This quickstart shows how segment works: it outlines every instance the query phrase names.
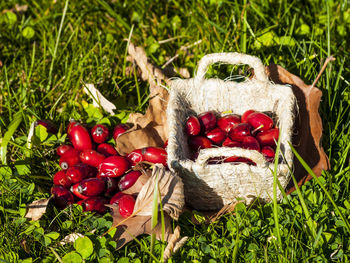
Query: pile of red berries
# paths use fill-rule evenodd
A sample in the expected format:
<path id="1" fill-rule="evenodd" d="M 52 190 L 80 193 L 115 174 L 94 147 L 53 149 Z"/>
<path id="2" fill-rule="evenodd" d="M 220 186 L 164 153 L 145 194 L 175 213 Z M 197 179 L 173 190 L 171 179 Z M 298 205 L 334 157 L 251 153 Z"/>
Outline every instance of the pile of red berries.
<path id="1" fill-rule="evenodd" d="M 261 112 L 252 110 L 248 110 L 241 116 L 234 114 L 227 115 L 217 118 L 214 112 L 210 111 L 199 114 L 198 117 L 192 115 L 188 117 L 185 127 L 186 132 L 189 136 L 188 143 L 192 152 L 192 159 L 195 160 L 200 149 L 216 147 L 240 147 L 246 149 L 255 150 L 263 154 L 267 161 L 272 162 L 275 156 L 275 149 L 279 134 L 279 130 L 275 125 L 272 118 Z M 248 158 L 237 156 L 223 158 L 218 156 L 209 160 L 208 164 L 215 164 L 224 162 L 241 163 L 246 163 L 252 165 L 257 165 Z"/>
<path id="2" fill-rule="evenodd" d="M 55 174 L 53 178 L 54 185 L 51 189 L 56 206 L 60 208 L 64 208 L 70 204 L 76 203 L 82 206 L 84 211 L 94 211 L 100 213 L 104 213 L 108 210 L 105 204 L 118 204 L 120 215 L 124 217 L 130 216 L 133 212 L 135 201 L 135 196 L 121 192 L 133 186 L 141 175 L 141 171 L 131 169 L 140 162 L 155 163 L 161 163 L 166 166 L 167 156 L 165 149 L 158 147 L 146 147 L 141 149 L 137 149 L 125 156 L 120 156 L 112 144 L 106 142 L 109 138 L 110 133 L 108 128 L 104 125 L 97 124 L 90 131 L 81 124 L 71 120 L 66 131 L 71 144 L 60 145 L 57 149 L 57 153 L 60 157 L 59 164 L 62 169 Z M 115 141 L 122 134 L 128 130 L 127 125 L 121 124 L 114 128 L 112 136 Z"/>

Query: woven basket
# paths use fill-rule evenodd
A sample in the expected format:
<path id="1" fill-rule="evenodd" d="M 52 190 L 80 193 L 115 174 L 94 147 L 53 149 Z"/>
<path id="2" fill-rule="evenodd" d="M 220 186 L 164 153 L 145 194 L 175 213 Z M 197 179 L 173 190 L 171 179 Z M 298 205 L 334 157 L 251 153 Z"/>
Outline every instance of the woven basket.
<path id="1" fill-rule="evenodd" d="M 238 53 L 217 53 L 204 56 L 199 62 L 197 74 L 194 78 L 185 80 L 177 79 L 172 81 L 167 112 L 169 129 L 168 152 L 168 164 L 171 170 L 179 172 L 184 182 L 186 203 L 197 210 L 216 210 L 238 199 L 245 199 L 247 205 L 257 198 L 269 203 L 273 197 L 273 175 L 274 165 L 266 160 L 262 154 L 256 151 L 239 148 L 230 148 L 226 147 L 205 149 L 200 150 L 198 158 L 194 161 L 190 160 L 190 151 L 187 141 L 188 137 L 185 132 L 184 127 L 188 115 L 199 114 L 206 111 L 214 111 L 220 115 L 224 112 L 230 111 L 235 114 L 242 115 L 246 110 L 253 109 L 260 112 L 267 112 L 273 114 L 278 127 L 280 129 L 282 161 L 278 164 L 277 175 L 280 183 L 284 189 L 290 178 L 288 166 L 292 167 L 293 154 L 288 144 L 291 140 L 296 104 L 295 97 L 290 86 L 273 84 L 268 80 L 263 63 L 256 57 Z M 226 81 L 218 79 L 204 79 L 208 66 L 218 62 L 227 63 L 236 65 L 246 64 L 254 69 L 254 78 L 242 82 Z M 208 158 L 224 156 L 228 157 L 234 155 L 248 158 L 254 161 L 257 165 L 225 163 L 221 164 L 207 164 Z M 278 188 L 278 199 L 282 197 Z"/>

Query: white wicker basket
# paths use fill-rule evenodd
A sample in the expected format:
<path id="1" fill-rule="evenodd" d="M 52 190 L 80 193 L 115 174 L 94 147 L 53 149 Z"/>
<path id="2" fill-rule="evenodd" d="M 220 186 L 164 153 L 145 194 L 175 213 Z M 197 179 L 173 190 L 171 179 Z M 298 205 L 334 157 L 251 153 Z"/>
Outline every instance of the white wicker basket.
<path id="1" fill-rule="evenodd" d="M 281 147 L 285 160 L 278 165 L 278 179 L 284 189 L 290 178 L 290 174 L 286 161 L 291 167 L 293 158 L 292 152 L 288 144 L 291 140 L 293 129 L 294 115 L 296 100 L 290 86 L 273 84 L 268 80 L 263 63 L 256 57 L 238 53 L 217 53 L 204 56 L 199 62 L 197 74 L 194 78 L 183 80 L 179 79 L 172 81 L 167 112 L 169 129 L 168 152 L 168 164 L 171 170 L 177 170 L 184 181 L 186 203 L 198 210 L 215 210 L 240 198 L 245 199 L 248 204 L 257 198 L 267 202 L 272 199 L 273 187 L 273 164 L 267 162 L 263 155 L 257 151 L 238 148 L 221 147 L 200 150 L 198 158 L 194 161 L 189 159 L 190 152 L 184 127 L 187 117 L 192 114 L 199 114 L 206 111 L 215 111 L 219 114 L 229 111 L 241 115 L 247 110 L 252 109 L 262 112 L 269 112 L 274 114 L 280 131 Z M 254 78 L 242 82 L 226 81 L 218 79 L 204 79 L 208 66 L 217 62 L 236 64 L 246 64 L 254 69 Z M 254 161 L 257 165 L 227 163 L 210 165 L 206 164 L 210 157 L 228 156 L 232 155 L 246 157 Z M 278 189 L 278 199 L 282 195 Z"/>

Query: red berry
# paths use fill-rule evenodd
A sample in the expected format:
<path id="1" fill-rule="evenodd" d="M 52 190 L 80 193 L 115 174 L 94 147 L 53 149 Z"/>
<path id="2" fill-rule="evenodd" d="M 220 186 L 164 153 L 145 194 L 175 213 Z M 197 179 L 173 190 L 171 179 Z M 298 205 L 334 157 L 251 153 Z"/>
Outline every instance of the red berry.
<path id="1" fill-rule="evenodd" d="M 111 156 L 104 159 L 104 160 L 99 166 L 99 172 L 101 176 L 116 177 L 118 177 L 122 175 L 129 169 L 130 165 L 126 158 L 121 156 Z"/>
<path id="2" fill-rule="evenodd" d="M 67 169 L 79 163 L 80 163 L 79 152 L 79 151 L 75 149 L 73 149 L 66 151 L 61 157 L 59 163 L 62 169 L 66 170 Z"/>
<path id="3" fill-rule="evenodd" d="M 246 110 L 248 111 L 244 112 L 241 118 L 241 122 L 243 123 L 247 123 L 247 119 L 249 115 L 256 112 L 257 111 L 250 109 L 252 110 Z"/>
<path id="4" fill-rule="evenodd" d="M 69 145 L 61 145 L 57 147 L 56 151 L 57 155 L 61 156 L 66 152 L 69 150 L 73 149 L 73 146 Z"/>
<path id="5" fill-rule="evenodd" d="M 106 177 L 101 176 L 100 178 L 98 175 L 98 178 L 105 182 L 105 188 L 104 195 L 107 196 L 111 196 L 113 195 L 119 190 L 118 185 L 118 180 L 116 178 Z"/>
<path id="6" fill-rule="evenodd" d="M 120 192 L 116 193 L 110 200 L 110 204 L 112 205 L 115 204 L 119 204 L 119 201 L 122 196 L 127 195 L 127 194 Z"/>
<path id="7" fill-rule="evenodd" d="M 67 127 L 67 134 L 70 141 L 71 139 L 71 128 L 76 124 L 78 124 L 78 122 L 77 122 L 73 119 L 72 118 L 69 122 L 68 126 Z"/>
<path id="8" fill-rule="evenodd" d="M 272 162 L 273 161 L 275 156 L 275 152 L 273 148 L 269 146 L 264 146 L 261 150 L 261 152 L 264 156 L 268 162 Z"/>
<path id="9" fill-rule="evenodd" d="M 231 162 L 239 164 L 240 163 L 247 163 L 245 164 L 256 166 L 256 163 L 251 160 L 247 158 L 241 157 L 232 156 L 232 157 L 225 158 L 224 162 Z"/>
<path id="10" fill-rule="evenodd" d="M 273 121 L 270 117 L 263 113 L 259 112 L 256 112 L 251 114 L 247 117 L 247 121 L 253 128 L 253 129 L 261 131 L 265 131 L 273 127 Z"/>
<path id="11" fill-rule="evenodd" d="M 119 203 L 119 211 L 121 216 L 125 218 L 131 216 L 133 212 L 135 204 L 135 199 L 130 195 L 125 195 L 121 197 L 120 196 Z"/>
<path id="12" fill-rule="evenodd" d="M 78 197 L 82 199 L 85 199 L 92 196 L 96 196 L 102 193 L 105 189 L 105 185 L 104 181 L 98 178 L 88 178 L 78 183 L 73 185 L 71 191 Z"/>
<path id="13" fill-rule="evenodd" d="M 73 166 L 77 167 L 81 167 L 84 171 L 86 173 L 86 177 L 84 178 L 96 177 L 98 173 L 98 169 L 97 168 L 83 163 L 80 163 Z"/>
<path id="14" fill-rule="evenodd" d="M 260 147 L 259 143 L 257 139 L 251 136 L 247 136 L 245 137 L 244 137 L 241 143 L 242 143 L 242 148 L 252 150 L 260 151 Z"/>
<path id="15" fill-rule="evenodd" d="M 219 128 L 215 128 L 210 131 L 206 132 L 206 137 L 211 140 L 211 141 L 217 145 L 218 145 L 224 140 L 226 136 L 226 132 L 222 130 Z"/>
<path id="16" fill-rule="evenodd" d="M 242 147 L 241 143 L 236 141 L 231 140 L 229 137 L 227 137 L 222 144 L 223 147 Z"/>
<path id="17" fill-rule="evenodd" d="M 142 149 L 138 149 L 134 150 L 127 155 L 127 157 L 130 162 L 132 166 L 134 166 L 138 163 L 144 161 L 145 161 L 142 151 Z"/>
<path id="18" fill-rule="evenodd" d="M 113 131 L 113 139 L 116 141 L 119 136 L 127 131 L 130 128 L 126 125 L 124 124 L 120 124 L 116 126 Z"/>
<path id="19" fill-rule="evenodd" d="M 90 197 L 84 200 L 79 201 L 76 203 L 80 205 L 83 207 L 83 211 L 95 211 L 101 214 L 105 213 L 107 211 L 107 207 L 104 205 L 108 203 L 108 202 L 105 198 L 98 196 L 93 196 L 95 197 Z"/>
<path id="20" fill-rule="evenodd" d="M 186 122 L 186 127 L 185 125 L 187 135 L 189 135 L 194 136 L 199 134 L 201 130 L 201 126 L 199 121 L 198 118 L 192 115 L 190 116 L 189 116 Z"/>
<path id="21" fill-rule="evenodd" d="M 72 183 L 66 175 L 66 171 L 64 170 L 63 170 L 56 172 L 56 173 L 53 178 L 53 183 L 56 185 L 60 185 L 66 188 L 70 187 Z"/>
<path id="22" fill-rule="evenodd" d="M 107 157 L 110 156 L 115 155 L 119 155 L 115 148 L 110 144 L 106 143 L 102 143 L 97 146 L 97 152 L 101 153 L 102 154 Z"/>
<path id="23" fill-rule="evenodd" d="M 215 127 L 216 125 L 216 117 L 214 113 L 210 111 L 209 112 L 205 112 L 200 114 L 198 117 L 199 121 L 200 121 L 201 125 L 203 125 L 205 131 L 209 131 Z"/>
<path id="24" fill-rule="evenodd" d="M 51 188 L 51 193 L 53 196 L 54 202 L 56 206 L 62 209 L 66 207 L 74 202 L 74 198 L 71 192 L 67 189 L 62 186 L 58 186 L 56 185 Z"/>
<path id="25" fill-rule="evenodd" d="M 167 154 L 166 150 L 160 147 L 147 147 L 142 149 L 142 155 L 144 156 L 144 160 L 148 162 L 154 163 L 160 163 L 164 165 L 165 167 L 167 164 Z"/>
<path id="26" fill-rule="evenodd" d="M 109 135 L 109 131 L 107 127 L 103 125 L 99 124 L 97 124 L 92 128 L 91 133 L 93 141 L 97 143 L 103 143 L 107 140 Z"/>
<path id="27" fill-rule="evenodd" d="M 56 125 L 54 125 L 51 121 L 45 120 L 38 120 L 35 122 L 35 126 L 41 125 L 42 126 L 46 128 L 47 132 L 55 134 L 58 132 Z"/>
<path id="28" fill-rule="evenodd" d="M 75 184 L 80 182 L 88 176 L 88 172 L 87 168 L 80 166 L 73 166 L 69 168 L 68 169 L 66 173 L 67 178 L 71 181 L 72 184 Z"/>
<path id="29" fill-rule="evenodd" d="M 239 115 L 234 114 L 230 114 L 222 117 L 218 119 L 217 124 L 219 128 L 227 133 L 237 124 L 241 123 L 241 119 Z"/>
<path id="30" fill-rule="evenodd" d="M 98 167 L 100 164 L 106 157 L 102 154 L 93 150 L 87 149 L 89 150 L 83 150 L 80 154 L 80 158 L 81 162 L 94 167 Z"/>
<path id="31" fill-rule="evenodd" d="M 266 131 L 261 131 L 263 132 L 258 133 L 256 137 L 259 142 L 261 146 L 272 146 L 272 147 L 276 146 L 276 142 L 278 141 L 279 134 L 279 130 L 278 128 L 274 128 Z"/>
<path id="32" fill-rule="evenodd" d="M 71 141 L 75 149 L 82 151 L 88 149 L 92 149 L 92 142 L 88 131 L 86 128 L 79 124 L 75 124 L 71 127 L 70 134 Z"/>
<path id="33" fill-rule="evenodd" d="M 211 142 L 208 138 L 201 136 L 197 136 L 189 138 L 189 143 L 188 141 L 190 148 L 194 151 L 199 151 L 201 149 L 210 148 L 212 147 L 212 143 Z"/>
<path id="34" fill-rule="evenodd" d="M 249 136 L 251 135 L 251 131 L 252 127 L 250 124 L 246 123 L 241 123 L 236 125 L 229 131 L 228 135 L 231 140 L 237 141 L 241 142 L 242 141 L 244 137 Z"/>
<path id="35" fill-rule="evenodd" d="M 135 184 L 137 180 L 142 174 L 140 171 L 131 171 L 123 176 L 120 180 L 118 184 L 120 191 L 124 191 L 124 190 L 128 189 Z"/>

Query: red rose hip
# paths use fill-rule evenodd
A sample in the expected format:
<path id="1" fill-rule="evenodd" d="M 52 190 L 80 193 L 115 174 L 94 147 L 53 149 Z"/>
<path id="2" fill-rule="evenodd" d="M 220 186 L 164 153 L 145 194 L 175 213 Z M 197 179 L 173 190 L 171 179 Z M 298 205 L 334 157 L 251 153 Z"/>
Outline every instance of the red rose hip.
<path id="1" fill-rule="evenodd" d="M 253 128 L 253 129 L 261 131 L 265 131 L 273 127 L 273 121 L 270 117 L 263 113 L 259 112 L 256 112 L 251 114 L 247 117 L 247 121 Z"/>
<path id="2" fill-rule="evenodd" d="M 100 179 L 105 183 L 105 188 L 104 195 L 109 197 L 113 195 L 119 190 L 118 185 L 118 180 L 116 178 L 106 177 L 97 177 Z"/>
<path id="3" fill-rule="evenodd" d="M 89 132 L 88 131 L 86 128 L 79 124 L 75 124 L 71 127 L 70 132 L 70 138 L 73 145 L 76 150 L 82 151 L 88 149 L 92 149 L 92 143 Z"/>
<path id="4" fill-rule="evenodd" d="M 241 119 L 239 115 L 234 114 L 230 114 L 222 117 L 218 119 L 217 124 L 219 128 L 227 133 L 237 124 L 241 123 Z"/>
<path id="5" fill-rule="evenodd" d="M 119 155 L 117 151 L 113 146 L 113 145 L 107 143 L 103 143 L 98 145 L 96 150 L 100 153 L 107 157 L 114 155 Z"/>
<path id="6" fill-rule="evenodd" d="M 69 205 L 74 203 L 74 198 L 71 192 L 67 189 L 62 186 L 58 186 L 56 185 L 51 188 L 51 193 L 53 196 L 54 202 L 56 206 L 62 209 L 63 209 Z"/>
<path id="7" fill-rule="evenodd" d="M 187 135 L 194 136 L 199 134 L 201 130 L 201 126 L 199 121 L 198 118 L 192 115 L 190 116 L 189 116 L 186 122 L 186 124 L 185 126 Z"/>
<path id="8" fill-rule="evenodd" d="M 66 172 L 65 170 L 61 170 L 56 173 L 53 178 L 53 183 L 56 185 L 60 185 L 66 188 L 70 187 L 72 183 L 68 177 L 66 176 Z"/>
<path id="9" fill-rule="evenodd" d="M 124 191 L 124 190 L 128 189 L 135 184 L 137 180 L 141 175 L 142 173 L 139 171 L 131 171 L 123 176 L 120 180 L 118 184 L 120 191 Z"/>
<path id="10" fill-rule="evenodd" d="M 156 163 L 160 163 L 164 165 L 165 167 L 167 164 L 167 153 L 165 149 L 160 147 L 147 147 L 142 149 L 142 155 L 144 156 L 144 160 L 148 162 L 156 164 Z"/>
<path id="11" fill-rule="evenodd" d="M 69 168 L 68 168 L 66 172 L 66 173 L 67 178 L 72 182 L 70 183 L 75 184 L 80 182 L 88 176 L 88 171 L 86 167 L 78 166 L 73 166 Z"/>
<path id="12" fill-rule="evenodd" d="M 79 151 L 75 149 L 70 149 L 63 154 L 60 159 L 59 164 L 61 167 L 61 168 L 65 170 L 79 163 L 80 163 Z"/>
<path id="13" fill-rule="evenodd" d="M 242 147 L 242 144 L 239 142 L 231 140 L 229 137 L 227 137 L 222 144 L 223 147 Z"/>
<path id="14" fill-rule="evenodd" d="M 81 162 L 94 167 L 98 167 L 106 157 L 102 154 L 93 150 L 89 149 L 87 150 L 83 150 L 80 154 L 80 158 Z"/>
<path id="15" fill-rule="evenodd" d="M 102 193 L 105 189 L 105 185 L 104 181 L 98 178 L 88 178 L 74 185 L 73 185 L 71 190 L 73 194 L 82 199 L 85 199 L 92 196 L 96 196 Z"/>
<path id="16" fill-rule="evenodd" d="M 145 161 L 142 151 L 142 149 L 137 149 L 131 152 L 127 155 L 127 158 L 130 162 L 132 166 L 134 166 L 138 163 L 144 161 Z"/>
<path id="17" fill-rule="evenodd" d="M 96 124 L 91 130 L 91 134 L 92 138 L 95 143 L 103 143 L 107 140 L 109 135 L 109 131 L 107 127 L 103 125 L 99 124 Z"/>
<path id="18" fill-rule="evenodd" d="M 119 136 L 127 131 L 130 128 L 126 125 L 124 124 L 120 124 L 116 126 L 115 127 L 113 131 L 113 139 L 116 141 Z"/>
<path id="19" fill-rule="evenodd" d="M 257 111 L 250 109 L 252 110 L 246 110 L 248 111 L 244 112 L 241 118 L 241 122 L 243 123 L 247 123 L 247 119 L 249 115 Z"/>
<path id="20" fill-rule="evenodd" d="M 200 114 L 198 117 L 199 121 L 200 121 L 201 125 L 203 125 L 205 131 L 209 131 L 214 128 L 215 128 L 216 124 L 216 117 L 214 113 L 210 111 L 209 112 L 205 112 Z"/>
<path id="21" fill-rule="evenodd" d="M 115 204 L 119 204 L 119 201 L 122 196 L 127 195 L 127 194 L 120 192 L 117 193 L 111 198 L 109 203 L 112 205 Z"/>
<path id="22" fill-rule="evenodd" d="M 72 147 L 74 146 L 68 145 L 61 145 L 57 147 L 56 151 L 57 155 L 61 156 L 68 151 L 74 148 Z"/>
<path id="23" fill-rule="evenodd" d="M 245 137 L 244 137 L 241 143 L 242 143 L 242 148 L 252 150 L 260 151 L 260 147 L 259 143 L 257 139 L 251 136 L 247 136 Z"/>
<path id="24" fill-rule="evenodd" d="M 236 125 L 229 131 L 228 135 L 231 140 L 237 141 L 241 142 L 244 138 L 244 137 L 249 136 L 251 135 L 251 131 L 252 127 L 250 124 L 246 123 L 241 123 Z"/>
<path id="25" fill-rule="evenodd" d="M 101 176 L 116 177 L 118 177 L 122 175 L 129 169 L 130 165 L 128 161 L 125 157 L 119 156 L 110 156 L 103 160 L 103 161 L 99 166 L 99 172 Z"/>
<path id="26" fill-rule="evenodd" d="M 211 141 L 217 145 L 218 145 L 224 140 L 226 136 L 226 132 L 222 130 L 219 128 L 215 128 L 210 131 L 206 132 L 206 137 L 211 140 Z"/>
<path id="27" fill-rule="evenodd" d="M 135 199 L 130 195 L 123 195 L 119 200 L 119 204 L 118 202 L 119 207 L 119 211 L 121 216 L 125 218 L 131 216 L 133 212 L 135 204 Z"/>
<path id="28" fill-rule="evenodd" d="M 82 206 L 84 212 L 89 211 L 93 211 L 97 212 L 101 214 L 105 213 L 107 211 L 107 207 L 104 205 L 108 203 L 108 202 L 105 198 L 97 196 L 93 196 L 95 197 L 90 197 L 84 200 L 82 200 L 76 203 Z"/>
<path id="29" fill-rule="evenodd" d="M 279 130 L 278 128 L 274 128 L 266 131 L 263 131 L 257 134 L 256 137 L 259 142 L 261 146 L 272 146 L 272 147 L 276 146 L 276 142 L 278 141 L 279 134 Z"/>
<path id="30" fill-rule="evenodd" d="M 261 152 L 264 156 L 268 162 L 272 162 L 274 160 L 275 156 L 275 152 L 273 148 L 269 146 L 264 146 L 261 150 Z"/>

